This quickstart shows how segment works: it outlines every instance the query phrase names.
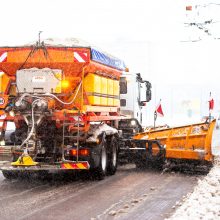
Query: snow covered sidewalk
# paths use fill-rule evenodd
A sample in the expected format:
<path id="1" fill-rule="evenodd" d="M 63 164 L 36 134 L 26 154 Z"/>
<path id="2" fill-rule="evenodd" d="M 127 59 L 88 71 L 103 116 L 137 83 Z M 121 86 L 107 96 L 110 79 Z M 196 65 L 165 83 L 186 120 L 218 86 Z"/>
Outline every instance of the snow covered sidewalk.
<path id="1" fill-rule="evenodd" d="M 195 220 L 200 219 L 211 220 L 220 219 L 220 157 L 217 157 L 214 166 L 209 173 L 204 179 L 198 181 L 198 185 L 197 185 L 192 193 L 188 195 L 184 198 L 183 203 L 169 219 L 170 220 Z"/>

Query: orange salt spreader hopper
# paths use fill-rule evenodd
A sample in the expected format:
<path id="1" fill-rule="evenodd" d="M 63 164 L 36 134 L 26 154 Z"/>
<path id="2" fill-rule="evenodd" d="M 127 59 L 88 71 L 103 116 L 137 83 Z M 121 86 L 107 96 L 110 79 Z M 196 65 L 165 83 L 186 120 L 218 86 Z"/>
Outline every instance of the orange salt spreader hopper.
<path id="1" fill-rule="evenodd" d="M 37 42 L 36 45 L 32 44 L 28 45 L 12 47 L 0 47 L 0 71 L 4 72 L 10 82 L 7 82 L 7 88 L 9 89 L 3 88 L 7 96 L 10 89 L 14 91 L 12 84 L 17 80 L 17 84 L 19 83 L 15 76 L 19 71 L 19 76 L 23 74 L 22 78 L 23 84 L 20 88 L 23 93 L 32 91 L 34 93 L 38 92 L 43 93 L 47 89 L 40 90 L 41 85 L 45 79 L 41 72 L 36 76 L 28 76 L 35 73 L 27 74 L 28 70 L 33 68 L 38 69 L 51 69 L 58 81 L 52 88 L 48 81 L 49 92 L 54 93 L 64 101 L 68 102 L 75 97 L 75 102 L 65 106 L 68 109 L 73 109 L 75 106 L 83 112 L 106 112 L 106 116 L 109 112 L 117 113 L 119 105 L 119 79 L 122 72 L 126 70 L 126 67 L 123 61 L 97 49 L 85 42 L 77 39 L 70 39 L 64 42 L 51 39 L 48 39 L 43 42 Z M 35 88 L 25 88 L 34 80 L 36 83 Z M 98 120 L 97 116 L 92 118 L 97 120 Z M 107 120 L 112 118 L 106 118 Z"/>

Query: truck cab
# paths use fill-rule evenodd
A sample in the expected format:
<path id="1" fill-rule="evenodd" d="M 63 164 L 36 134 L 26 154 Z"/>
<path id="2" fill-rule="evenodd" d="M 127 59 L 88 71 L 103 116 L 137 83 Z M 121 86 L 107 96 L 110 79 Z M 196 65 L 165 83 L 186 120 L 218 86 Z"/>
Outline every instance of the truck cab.
<path id="1" fill-rule="evenodd" d="M 151 100 L 151 83 L 148 81 L 143 80 L 140 73 L 135 74 L 127 73 L 123 73 L 120 79 L 120 104 L 121 114 L 123 114 L 132 117 L 130 118 L 135 118 L 141 125 L 142 123 L 142 109 L 145 104 Z"/>
<path id="2" fill-rule="evenodd" d="M 151 100 L 151 83 L 142 79 L 140 73 L 134 74 L 127 72 L 121 75 L 120 80 L 120 110 L 121 114 L 126 116 L 127 119 L 120 120 L 118 128 L 121 132 L 121 140 L 119 144 L 120 146 L 119 156 L 121 164 L 129 162 L 133 162 L 135 157 L 135 153 L 132 149 L 132 137 L 138 133 L 143 132 L 142 122 L 143 122 L 142 112 L 142 108 Z"/>

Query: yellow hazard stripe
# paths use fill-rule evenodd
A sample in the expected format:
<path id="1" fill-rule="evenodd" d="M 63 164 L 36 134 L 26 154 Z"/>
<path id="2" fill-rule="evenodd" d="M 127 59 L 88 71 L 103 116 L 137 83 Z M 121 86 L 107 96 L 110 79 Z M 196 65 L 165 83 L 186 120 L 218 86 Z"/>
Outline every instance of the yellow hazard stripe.
<path id="1" fill-rule="evenodd" d="M 80 163 L 73 163 L 75 164 L 69 163 L 65 163 L 60 166 L 64 169 L 87 169 L 90 168 L 86 165 L 88 164 Z"/>
<path id="2" fill-rule="evenodd" d="M 79 169 L 86 169 L 86 168 L 82 163 L 78 163 L 77 166 Z"/>
<path id="3" fill-rule="evenodd" d="M 64 166 L 66 169 L 73 169 L 72 165 L 68 163 L 65 163 Z"/>

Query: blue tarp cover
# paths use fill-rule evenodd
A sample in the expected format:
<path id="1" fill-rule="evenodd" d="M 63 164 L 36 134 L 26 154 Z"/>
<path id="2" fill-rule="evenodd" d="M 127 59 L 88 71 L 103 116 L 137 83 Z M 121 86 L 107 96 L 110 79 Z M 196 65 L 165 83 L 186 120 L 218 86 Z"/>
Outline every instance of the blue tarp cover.
<path id="1" fill-rule="evenodd" d="M 110 55 L 103 52 L 98 51 L 97 49 L 91 48 L 91 58 L 92 60 L 106 65 L 117 69 L 119 70 L 123 70 L 123 72 L 126 68 L 125 63 L 121 60 Z"/>

